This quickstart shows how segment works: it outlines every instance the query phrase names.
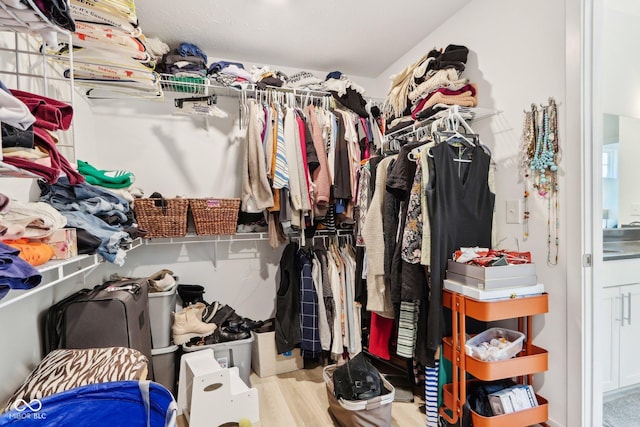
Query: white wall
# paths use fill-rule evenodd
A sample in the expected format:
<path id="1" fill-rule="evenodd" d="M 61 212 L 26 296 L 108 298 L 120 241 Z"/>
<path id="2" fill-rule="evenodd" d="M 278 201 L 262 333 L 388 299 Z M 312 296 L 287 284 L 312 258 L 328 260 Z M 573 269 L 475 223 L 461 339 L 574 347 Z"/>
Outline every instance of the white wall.
<path id="1" fill-rule="evenodd" d="M 560 249 L 558 266 L 547 266 L 547 202 L 534 193 L 530 199 L 530 238 L 524 241 L 521 225 L 505 224 L 506 200 L 522 198 L 523 186 L 518 174 L 518 158 L 522 132 L 523 110 L 530 108 L 531 103 L 545 103 L 551 95 L 559 105 L 560 146 L 564 156 L 579 148 L 579 139 L 568 140 L 565 125 L 565 2 L 552 0 L 533 2 L 513 2 L 502 0 L 486 0 L 472 2 L 408 52 L 380 76 L 376 85 L 386 92 L 389 86 L 389 76 L 399 72 L 406 66 L 413 63 L 433 48 L 443 48 L 450 44 L 463 44 L 471 50 L 464 75 L 478 85 L 479 107 L 500 110 L 499 115 L 472 124 L 473 129 L 480 134 L 482 142 L 489 146 L 497 163 L 496 178 L 496 211 L 499 239 L 503 248 L 518 249 L 531 252 L 536 265 L 539 282 L 544 283 L 549 296 L 549 311 L 546 315 L 534 317 L 534 343 L 549 350 L 549 371 L 535 376 L 535 386 L 539 393 L 549 400 L 549 418 L 554 425 L 567 425 L 567 320 L 566 315 L 567 293 L 567 253 L 571 243 L 568 238 L 566 208 L 570 190 L 566 185 L 566 167 L 561 161 L 560 194 Z"/>

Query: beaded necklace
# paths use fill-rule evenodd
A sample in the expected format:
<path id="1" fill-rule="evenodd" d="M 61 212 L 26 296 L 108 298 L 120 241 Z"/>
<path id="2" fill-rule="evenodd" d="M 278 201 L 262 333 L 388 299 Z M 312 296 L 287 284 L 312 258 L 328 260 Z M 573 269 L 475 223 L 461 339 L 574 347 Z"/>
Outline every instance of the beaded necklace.
<path id="1" fill-rule="evenodd" d="M 558 180 L 558 170 L 557 163 L 559 159 L 558 129 L 557 124 L 557 106 L 554 99 L 550 98 L 547 108 L 548 112 L 549 139 L 550 143 L 549 149 L 552 153 L 553 162 L 550 166 L 551 176 L 547 187 L 549 192 L 548 203 L 548 237 L 547 246 L 548 250 L 547 259 L 547 265 L 554 266 L 558 264 L 559 241 L 559 219 L 558 196 L 559 187 Z"/>
<path id="2" fill-rule="evenodd" d="M 532 104 L 531 111 L 525 111 L 525 117 L 523 125 L 523 142 L 521 168 L 524 184 L 524 240 L 529 237 L 528 222 L 530 215 L 528 201 L 530 194 L 528 188 L 528 182 L 531 178 L 533 187 L 540 196 L 547 199 L 547 212 L 548 216 L 547 223 L 548 234 L 547 239 L 547 265 L 556 266 L 558 262 L 559 242 L 558 173 L 559 152 L 557 118 L 557 106 L 554 98 L 549 98 L 549 104 L 541 107 L 542 111 L 539 116 L 537 106 Z"/>
<path id="3" fill-rule="evenodd" d="M 523 240 L 528 240 L 529 234 L 529 219 L 530 215 L 528 199 L 530 194 L 528 188 L 528 182 L 530 175 L 529 159 L 533 156 L 535 149 L 536 134 L 537 108 L 533 103 L 530 111 L 525 111 L 525 115 L 523 125 L 523 136 L 520 163 L 521 178 L 523 182 L 524 188 Z"/>

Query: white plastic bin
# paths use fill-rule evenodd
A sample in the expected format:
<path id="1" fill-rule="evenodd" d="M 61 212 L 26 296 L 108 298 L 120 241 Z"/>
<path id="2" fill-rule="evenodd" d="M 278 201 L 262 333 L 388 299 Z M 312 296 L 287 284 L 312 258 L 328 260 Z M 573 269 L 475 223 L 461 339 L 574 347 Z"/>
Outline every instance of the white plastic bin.
<path id="1" fill-rule="evenodd" d="M 222 368 L 231 367 L 237 367 L 239 371 L 239 375 L 246 385 L 250 387 L 251 360 L 252 350 L 252 344 L 255 339 L 253 332 L 250 337 L 246 339 L 201 346 L 188 346 L 184 343 L 182 347 L 185 352 L 192 352 L 204 349 L 212 349 L 214 353 L 214 357 Z"/>
<path id="2" fill-rule="evenodd" d="M 156 348 L 152 349 L 152 359 L 155 381 L 161 384 L 169 390 L 176 397 L 176 370 L 175 366 L 176 360 L 176 352 L 180 347 L 176 345 L 172 345 L 164 348 Z"/>
<path id="3" fill-rule="evenodd" d="M 172 312 L 175 311 L 176 303 L 176 286 L 172 290 L 163 292 L 149 292 L 149 313 L 151 325 L 152 343 L 154 349 L 160 349 L 168 347 L 171 345 Z"/>
<path id="4" fill-rule="evenodd" d="M 522 349 L 525 336 L 523 333 L 503 328 L 497 328 L 488 329 L 466 341 L 465 350 L 467 354 L 483 361 L 494 361 L 505 360 L 513 357 L 519 353 Z"/>

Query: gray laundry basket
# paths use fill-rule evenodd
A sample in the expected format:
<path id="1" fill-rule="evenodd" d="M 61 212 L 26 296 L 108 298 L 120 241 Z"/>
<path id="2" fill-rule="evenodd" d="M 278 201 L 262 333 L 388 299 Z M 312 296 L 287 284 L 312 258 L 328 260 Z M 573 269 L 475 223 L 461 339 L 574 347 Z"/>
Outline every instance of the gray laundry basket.
<path id="1" fill-rule="evenodd" d="M 333 377 L 333 373 L 336 368 L 336 364 L 326 366 L 323 370 L 323 376 L 326 386 L 330 412 L 343 427 L 386 427 L 391 426 L 392 412 L 392 405 L 395 395 L 395 388 L 382 376 L 382 382 L 385 394 L 377 397 L 366 400 L 354 400 L 336 399 L 334 392 Z"/>

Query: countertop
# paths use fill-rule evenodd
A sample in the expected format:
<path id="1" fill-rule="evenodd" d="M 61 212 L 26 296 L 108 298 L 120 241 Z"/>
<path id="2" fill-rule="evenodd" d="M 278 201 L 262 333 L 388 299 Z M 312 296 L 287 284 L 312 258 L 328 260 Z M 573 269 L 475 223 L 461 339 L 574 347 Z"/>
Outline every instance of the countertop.
<path id="1" fill-rule="evenodd" d="M 632 228 L 605 229 L 603 233 L 603 260 L 605 261 L 640 258 L 640 228 L 634 227 Z"/>

